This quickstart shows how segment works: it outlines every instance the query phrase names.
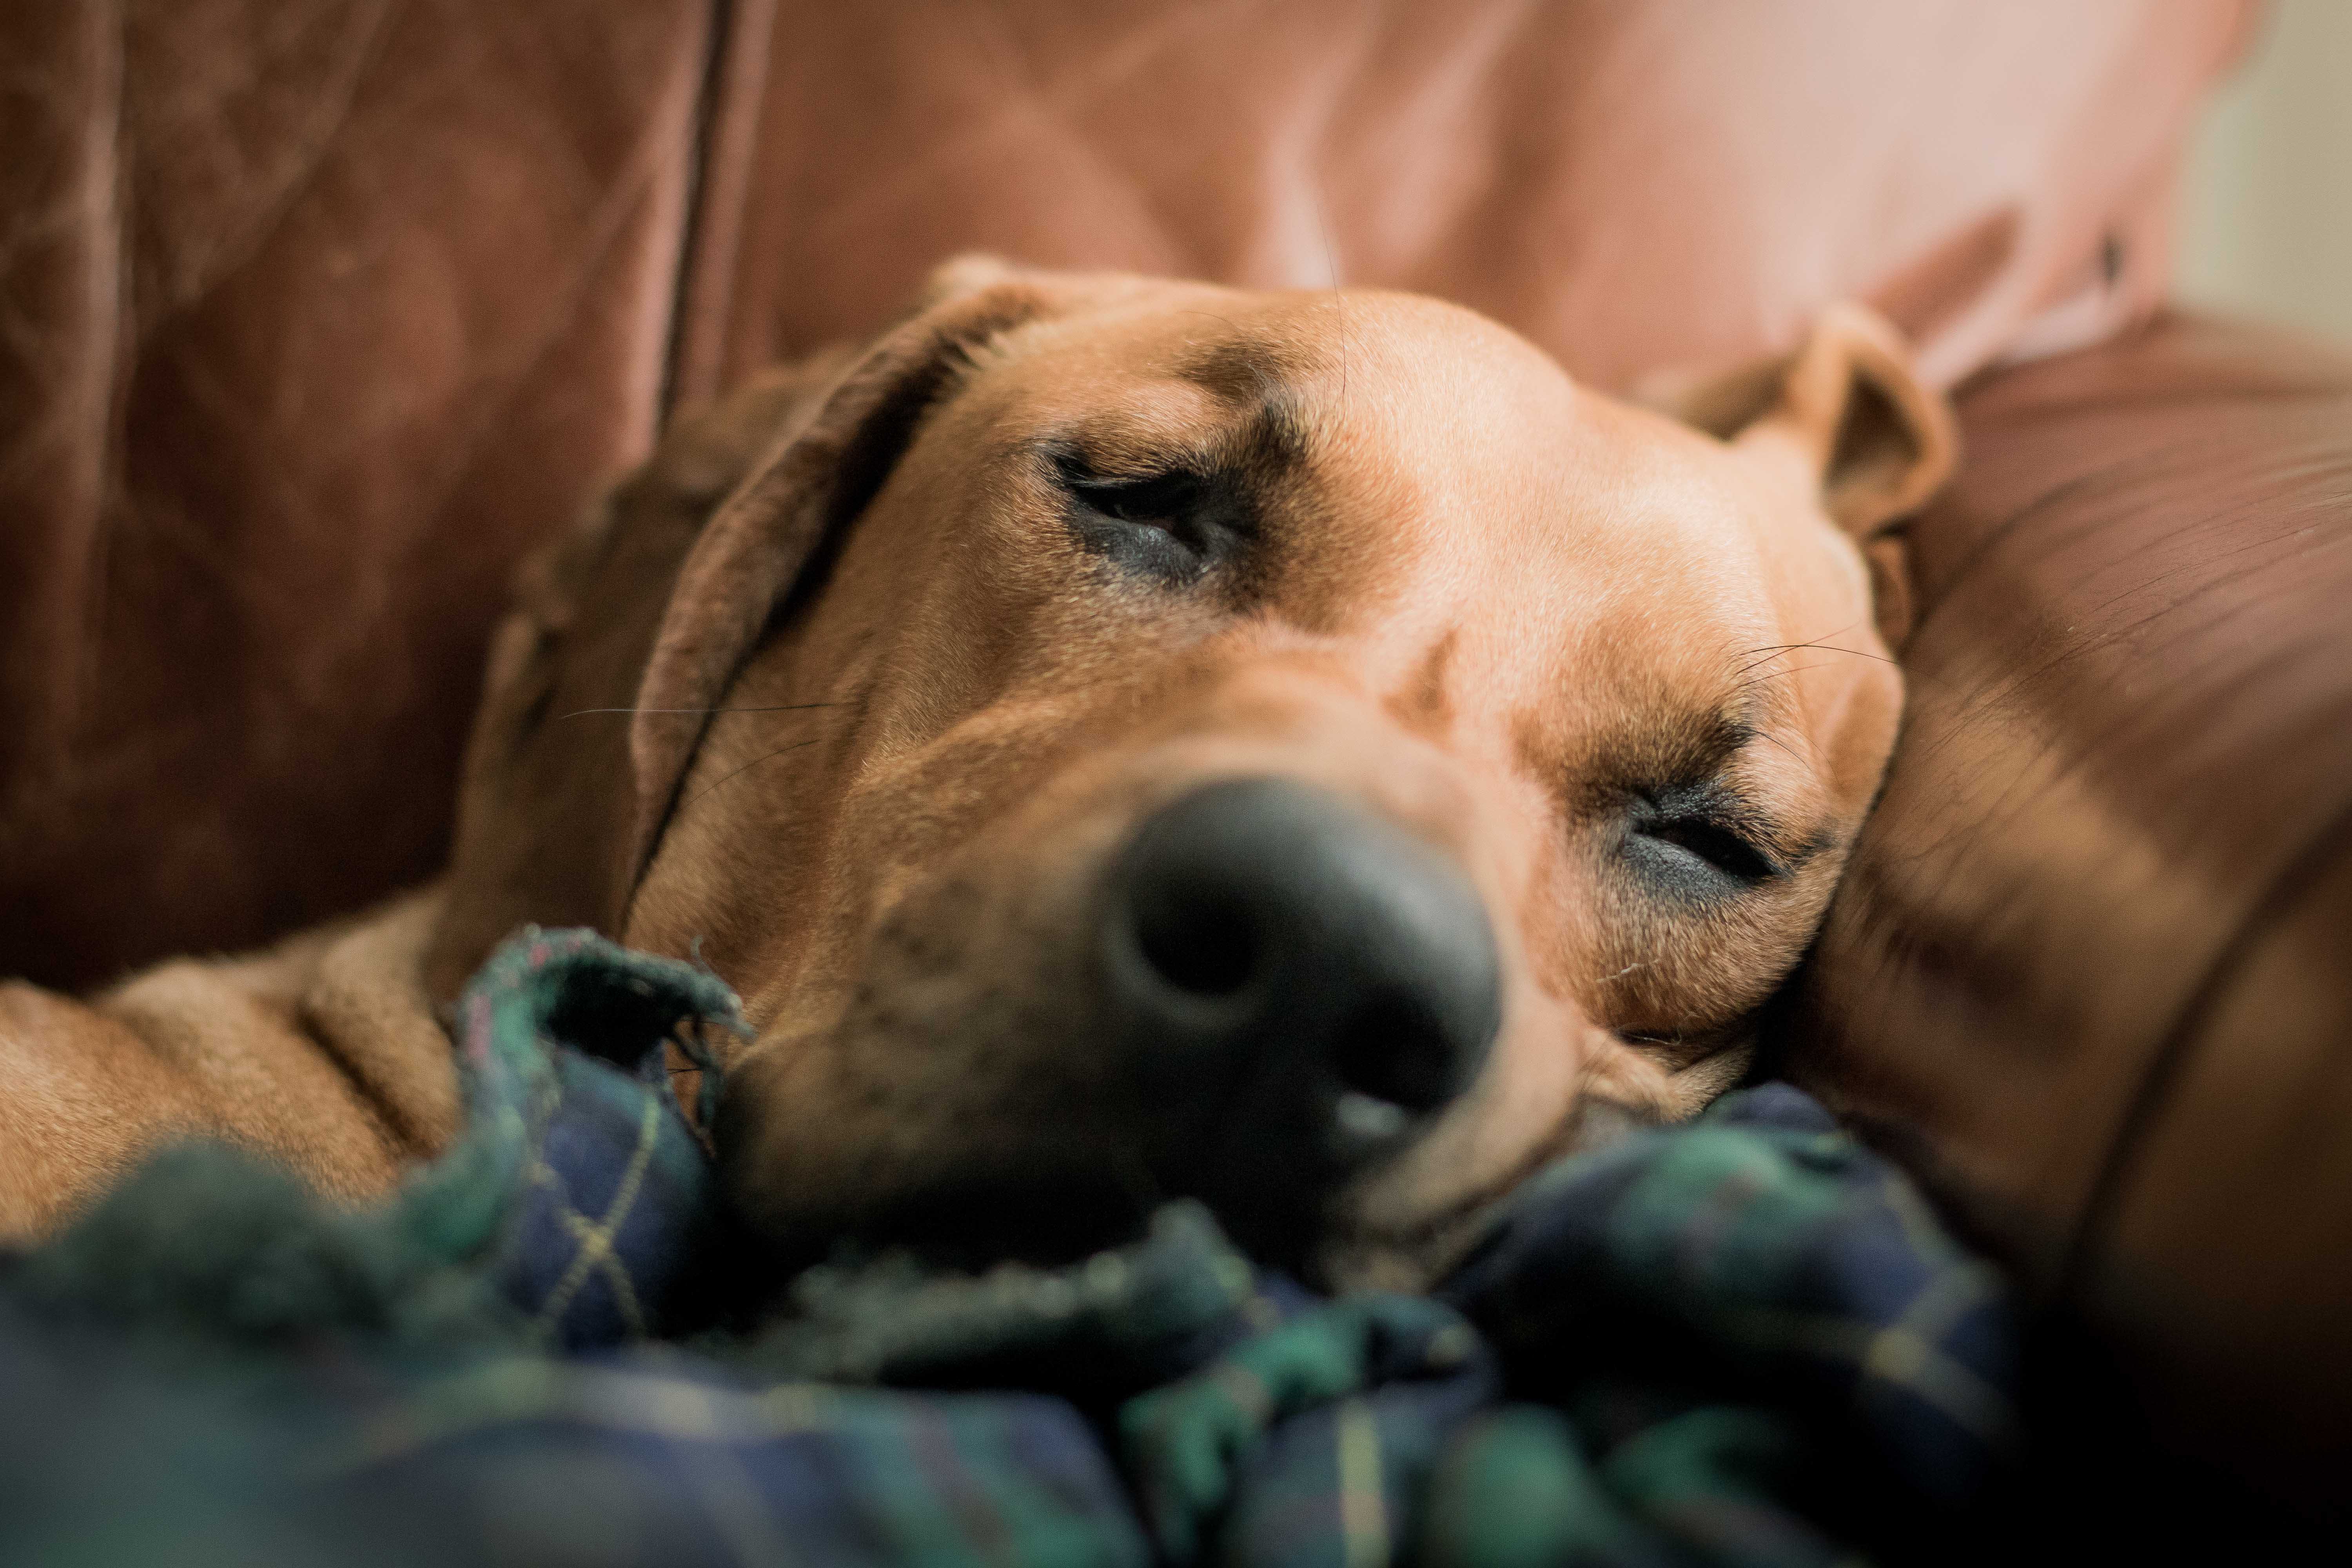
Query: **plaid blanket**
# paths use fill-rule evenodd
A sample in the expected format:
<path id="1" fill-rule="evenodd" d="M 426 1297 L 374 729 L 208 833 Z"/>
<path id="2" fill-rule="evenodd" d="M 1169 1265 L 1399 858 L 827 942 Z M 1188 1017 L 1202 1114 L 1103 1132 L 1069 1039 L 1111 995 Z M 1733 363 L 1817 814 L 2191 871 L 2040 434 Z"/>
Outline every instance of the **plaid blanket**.
<path id="1" fill-rule="evenodd" d="M 838 1258 L 776 1289 L 716 1201 L 707 1154 L 666 1086 L 672 1049 L 709 1069 L 711 1033 L 742 1026 L 732 998 L 712 976 L 574 932 L 528 931 L 491 962 L 460 1004 L 471 1119 L 463 1141 L 380 1211 L 336 1212 L 225 1148 L 187 1148 L 152 1163 L 67 1237 L 0 1269 L 0 1560 L 42 1564 L 182 1563 L 1822 1564 L 1938 1554 L 1999 1476 L 2012 1439 L 2013 1317 L 1997 1276 L 1952 1244 L 1907 1184 L 1785 1085 L 1735 1093 L 1690 1127 L 1642 1133 L 1533 1180 L 1476 1254 L 1433 1296 L 1321 1299 L 1241 1258 L 1197 1205 L 1170 1205 L 1139 1240 L 1067 1268 L 939 1274 L 902 1257 Z"/>

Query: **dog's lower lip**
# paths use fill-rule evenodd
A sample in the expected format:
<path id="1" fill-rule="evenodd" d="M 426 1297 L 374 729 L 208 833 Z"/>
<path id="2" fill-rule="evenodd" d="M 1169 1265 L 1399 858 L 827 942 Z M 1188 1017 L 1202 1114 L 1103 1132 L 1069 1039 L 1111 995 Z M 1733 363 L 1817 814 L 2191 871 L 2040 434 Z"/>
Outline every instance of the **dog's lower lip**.
<path id="1" fill-rule="evenodd" d="M 1390 1250 L 1408 1254 L 1424 1251 L 1453 1232 L 1482 1230 L 1505 1206 L 1515 1190 L 1543 1168 L 1570 1152 L 1580 1130 L 1578 1119 L 1571 1115 L 1500 1176 L 1406 1224 L 1354 1226 L 1333 1237 L 1334 1244 Z"/>
<path id="2" fill-rule="evenodd" d="M 1402 1141 L 1416 1119 L 1398 1103 L 1356 1089 L 1342 1089 L 1337 1096 L 1331 1110 L 1329 1146 L 1332 1156 L 1344 1166 L 1360 1165 Z"/>

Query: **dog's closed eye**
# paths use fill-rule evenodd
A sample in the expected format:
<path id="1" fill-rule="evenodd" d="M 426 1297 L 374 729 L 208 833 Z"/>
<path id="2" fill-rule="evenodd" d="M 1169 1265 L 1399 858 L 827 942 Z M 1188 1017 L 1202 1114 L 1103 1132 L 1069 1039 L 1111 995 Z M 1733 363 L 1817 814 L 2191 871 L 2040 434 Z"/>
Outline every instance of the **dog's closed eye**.
<path id="1" fill-rule="evenodd" d="M 1179 468 L 1144 475 L 1104 475 L 1072 458 L 1057 463 L 1061 484 L 1071 500 L 1070 524 L 1081 545 L 1125 571 L 1171 587 L 1187 585 L 1235 553 L 1246 537 L 1246 513 L 1225 486 L 1211 477 Z"/>
<path id="2" fill-rule="evenodd" d="M 1713 898 L 1745 890 L 1788 875 L 1789 868 L 1741 821 L 1738 810 L 1716 798 L 1715 791 L 1701 791 L 1694 798 L 1681 798 L 1691 792 L 1669 790 L 1643 797 L 1634 804 L 1623 852 L 1646 880 L 1668 891 L 1686 897 Z"/>
<path id="3" fill-rule="evenodd" d="M 1633 851 L 1671 871 L 1691 868 L 1692 861 L 1720 878 L 1752 885 L 1780 874 L 1779 867 L 1757 845 L 1730 829 L 1703 817 L 1671 817 L 1637 829 L 1633 837 L 1643 844 Z"/>
<path id="4" fill-rule="evenodd" d="M 1124 522 L 1150 524 L 1171 529 L 1197 509 L 1203 483 L 1197 476 L 1178 471 L 1139 478 L 1081 478 L 1069 481 L 1078 498 L 1103 516 Z"/>

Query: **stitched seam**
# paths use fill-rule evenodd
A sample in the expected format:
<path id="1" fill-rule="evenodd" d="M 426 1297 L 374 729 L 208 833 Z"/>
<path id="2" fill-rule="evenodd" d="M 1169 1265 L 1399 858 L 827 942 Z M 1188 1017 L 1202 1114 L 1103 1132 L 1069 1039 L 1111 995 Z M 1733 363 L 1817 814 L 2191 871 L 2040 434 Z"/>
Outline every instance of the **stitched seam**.
<path id="1" fill-rule="evenodd" d="M 2253 954 L 2352 850 L 2352 797 L 2347 797 L 2330 818 L 2272 880 L 2207 966 L 2150 1057 L 2113 1135 L 2053 1284 L 2053 1295 L 2062 1300 L 2078 1300 L 2103 1240 L 2115 1228 L 2142 1151 L 2200 1047 L 2209 1037 L 2213 1020 Z"/>
<path id="2" fill-rule="evenodd" d="M 711 0 L 707 8 L 705 55 L 686 157 L 686 187 L 670 288 L 669 316 L 655 413 L 657 428 L 666 426 L 674 405 L 688 330 L 688 312 L 706 227 L 704 214 L 713 146 L 719 119 L 722 80 L 736 32 L 737 0 Z"/>
<path id="3" fill-rule="evenodd" d="M 99 444 L 88 552 L 82 584 L 82 635 L 59 713 L 50 765 L 64 764 L 74 753 L 86 699 L 98 689 L 102 673 L 108 565 L 111 553 L 127 419 L 130 385 L 135 357 L 131 276 L 131 186 L 128 173 L 133 154 L 128 114 L 128 17 L 126 6 L 118 0 L 113 17 L 111 144 L 109 148 L 112 260 L 111 298 L 106 333 L 110 342 L 102 432 Z M 56 777 L 70 777 L 71 766 L 59 765 Z"/>
<path id="4" fill-rule="evenodd" d="M 699 177 L 688 215 L 693 226 L 681 260 L 669 371 L 661 415 L 680 404 L 709 398 L 724 390 L 730 376 L 730 346 L 735 332 L 735 304 L 750 195 L 760 167 L 775 44 L 777 0 L 726 0 L 725 37 L 709 62 Z"/>

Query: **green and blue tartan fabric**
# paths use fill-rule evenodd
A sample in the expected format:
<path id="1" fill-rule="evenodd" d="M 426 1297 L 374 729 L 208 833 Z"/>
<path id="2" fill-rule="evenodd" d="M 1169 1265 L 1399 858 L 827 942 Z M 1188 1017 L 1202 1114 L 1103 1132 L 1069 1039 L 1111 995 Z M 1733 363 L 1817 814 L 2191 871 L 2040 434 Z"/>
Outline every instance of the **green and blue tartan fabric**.
<path id="1" fill-rule="evenodd" d="M 59 1240 L 0 1271 L 0 1561 L 47 1563 L 219 1563 L 1826 1564 L 1934 1555 L 1998 1476 L 2012 1430 L 2014 1325 L 1998 1278 L 1951 1243 L 1906 1183 L 1785 1085 L 1734 1094 L 1700 1121 L 1563 1163 L 1528 1184 L 1486 1244 L 1436 1296 L 1320 1299 L 1240 1258 L 1197 1205 L 1170 1205 L 1139 1240 L 1067 1268 L 939 1273 L 902 1257 L 843 1260 L 806 1272 L 755 1315 L 740 1292 L 761 1276 L 717 1202 L 707 1155 L 667 1089 L 667 1046 L 707 1063 L 706 1032 L 740 1026 L 732 998 L 712 976 L 574 932 L 527 932 L 499 953 L 460 1003 L 471 1120 L 462 1142 L 381 1210 L 355 1215 L 321 1206 L 280 1175 L 215 1147 L 164 1156 Z"/>
<path id="2" fill-rule="evenodd" d="M 398 1221 L 452 1257 L 478 1258 L 546 1342 L 570 1349 L 645 1339 L 680 1326 L 676 1318 L 706 1293 L 710 1252 L 725 1233 L 709 1153 L 667 1090 L 666 1043 L 674 1042 L 703 1072 L 704 1124 L 720 1087 L 708 1033 L 745 1031 L 733 994 L 712 974 L 622 949 L 586 931 L 547 932 L 532 929 L 495 954 L 461 999 L 457 1033 L 470 1114 L 465 1142 L 402 1192 Z M 591 1055 L 585 1046 L 616 1041 L 621 1065 Z M 486 1209 L 479 1199 L 495 1193 L 502 1205 Z"/>

